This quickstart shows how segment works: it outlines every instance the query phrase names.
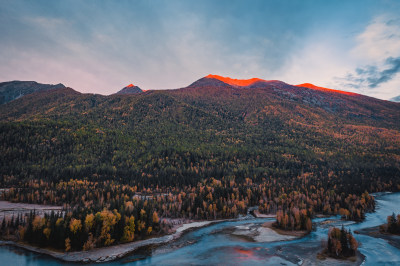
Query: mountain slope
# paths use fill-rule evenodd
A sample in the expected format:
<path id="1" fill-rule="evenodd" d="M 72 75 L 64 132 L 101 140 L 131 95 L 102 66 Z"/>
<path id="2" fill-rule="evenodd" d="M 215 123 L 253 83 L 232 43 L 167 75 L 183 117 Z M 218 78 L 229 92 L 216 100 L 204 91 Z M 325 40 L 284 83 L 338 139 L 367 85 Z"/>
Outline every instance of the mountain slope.
<path id="1" fill-rule="evenodd" d="M 8 102 L 12 101 L 25 95 L 40 91 L 45 91 L 60 88 L 65 88 L 64 84 L 49 85 L 51 84 L 43 84 L 32 81 L 11 81 L 9 82 L 4 82 L 0 83 L 0 104 L 4 104 Z"/>
<path id="2" fill-rule="evenodd" d="M 355 93 L 345 91 L 329 89 L 330 88 L 319 87 L 314 85 L 310 83 L 302 83 L 304 84 L 294 85 L 298 87 L 303 87 L 319 91 L 331 92 L 335 93 L 339 93 L 349 95 L 358 95 Z"/>
<path id="3" fill-rule="evenodd" d="M 269 81 L 257 80 L 246 86 L 232 85 L 211 77 L 204 77 L 184 88 L 165 91 L 150 91 L 134 94 L 129 97 L 117 94 L 109 96 L 77 93 L 71 89 L 62 89 L 28 95 L 0 107 L 2 176 L 13 172 L 14 178 L 23 179 L 30 175 L 51 180 L 63 180 L 71 178 L 90 178 L 94 175 L 105 180 L 129 180 L 130 184 L 141 186 L 157 185 L 162 186 L 197 184 L 201 179 L 229 177 L 238 181 L 250 177 L 257 183 L 270 176 L 291 180 L 305 172 L 310 172 L 318 179 L 324 179 L 329 175 L 337 178 L 329 181 L 345 189 L 363 192 L 367 188 L 372 191 L 376 180 L 384 180 L 397 183 L 400 179 L 400 105 L 360 95 L 349 95 L 332 91 L 318 90 L 290 85 L 280 81 Z"/>
<path id="4" fill-rule="evenodd" d="M 305 117 L 309 118 L 313 115 L 317 115 L 330 116 L 328 120 L 334 120 L 341 119 L 353 123 L 357 123 L 380 126 L 387 126 L 399 129 L 400 126 L 398 122 L 400 118 L 399 105 L 385 101 L 362 95 L 351 93 L 347 93 L 314 86 L 310 88 L 304 86 L 295 86 L 279 81 L 267 81 L 258 79 L 252 83 L 247 80 L 241 82 L 245 84 L 250 82 L 250 85 L 244 86 L 233 86 L 209 75 L 197 81 L 185 88 L 178 90 L 171 91 L 172 94 L 178 95 L 191 103 L 197 103 L 210 110 L 217 108 L 222 108 L 237 109 L 236 117 L 245 114 L 246 120 L 255 115 L 262 113 L 269 113 L 273 108 L 283 116 L 291 117 L 291 119 L 304 121 Z M 296 112 L 287 109 L 295 109 L 302 111 Z"/>
<path id="5" fill-rule="evenodd" d="M 148 91 L 126 95 L 115 94 L 108 96 L 79 93 L 69 88 L 63 88 L 33 93 L 0 106 L 0 187 L 11 188 L 0 195 L 1 200 L 63 206 L 69 209 L 64 217 L 53 217 L 44 222 L 40 230 L 33 230 L 38 219 L 31 217 L 24 229 L 26 242 L 65 249 L 69 243 L 77 250 L 86 249 L 86 243 L 94 242 L 103 247 L 105 216 L 115 221 L 105 232 L 116 244 L 126 242 L 125 231 L 132 225 L 136 230 L 129 232 L 130 241 L 148 238 L 152 232 L 158 236 L 164 226 L 160 219 L 180 218 L 212 220 L 237 217 L 248 212 L 249 206 L 257 206 L 260 213 L 276 214 L 277 225 L 286 230 L 312 230 L 311 219 L 318 214 L 341 215 L 346 219 L 362 221 L 366 212 L 374 211 L 374 198 L 367 193 L 400 190 L 400 104 L 376 99 L 361 95 L 346 94 L 328 89 L 299 87 L 282 82 L 254 79 L 249 81 L 207 76 L 184 88 L 166 91 Z M 96 224 L 73 232 L 69 228 L 84 221 L 94 218 Z M 17 221 L 15 226 L 14 232 L 21 232 Z"/>

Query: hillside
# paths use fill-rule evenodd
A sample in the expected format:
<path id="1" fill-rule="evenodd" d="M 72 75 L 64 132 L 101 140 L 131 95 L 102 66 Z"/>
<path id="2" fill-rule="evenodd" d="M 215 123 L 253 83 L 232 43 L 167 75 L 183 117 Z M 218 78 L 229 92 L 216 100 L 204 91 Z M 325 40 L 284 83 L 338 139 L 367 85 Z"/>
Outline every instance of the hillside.
<path id="1" fill-rule="evenodd" d="M 293 86 L 280 81 L 269 81 L 258 79 L 238 80 L 212 75 L 200 79 L 185 88 L 106 96 L 80 93 L 70 88 L 62 88 L 30 94 L 0 106 L 0 187 L 12 188 L 0 198 L 20 202 L 62 205 L 73 211 L 65 220 L 61 235 L 48 238 L 41 231 L 28 233 L 24 240 L 41 245 L 51 245 L 61 249 L 67 248 L 60 239 L 70 238 L 72 249 L 79 250 L 91 241 L 90 234 L 97 239 L 96 246 L 109 245 L 108 239 L 125 242 L 166 231 L 159 218 L 217 219 L 234 217 L 247 212 L 248 206 L 258 206 L 261 213 L 276 213 L 281 229 L 310 230 L 311 218 L 318 214 L 340 214 L 346 219 L 363 220 L 366 212 L 374 210 L 374 200 L 368 193 L 380 191 L 399 191 L 400 184 L 400 104 L 304 84 Z M 78 234 L 71 232 L 73 224 L 85 222 L 95 215 L 100 229 L 102 216 L 121 220 L 108 228 L 111 233 L 106 236 L 99 230 L 85 228 Z M 58 216 L 49 219 L 50 229 L 57 226 Z M 26 223 L 33 224 L 33 218 Z"/>
<path id="2" fill-rule="evenodd" d="M 21 97 L 35 92 L 44 91 L 60 88 L 65 88 L 64 84 L 49 85 L 51 84 L 43 84 L 32 81 L 11 81 L 9 82 L 4 82 L 0 83 L 0 104 L 4 104 L 8 102 L 12 101 Z"/>
<path id="3" fill-rule="evenodd" d="M 104 178 L 118 178 L 128 175 L 130 180 L 137 180 L 139 173 L 157 169 L 158 173 L 145 173 L 155 177 L 145 181 L 149 186 L 153 182 L 166 185 L 177 178 L 186 184 L 196 184 L 199 179 L 228 175 L 244 178 L 249 174 L 258 176 L 271 175 L 290 177 L 296 176 L 305 171 L 315 172 L 313 164 L 318 163 L 318 173 L 322 174 L 334 170 L 338 172 L 351 169 L 367 173 L 379 171 L 394 171 L 399 168 L 400 126 L 400 105 L 360 95 L 344 94 L 335 91 L 310 89 L 305 87 L 292 86 L 282 82 L 257 80 L 245 86 L 233 86 L 214 78 L 205 77 L 182 89 L 166 91 L 150 91 L 138 94 L 105 96 L 79 93 L 67 88 L 31 94 L 0 107 L 0 118 L 2 122 L 3 175 L 13 171 L 17 176 L 21 174 L 15 167 L 22 164 L 25 170 L 33 171 L 39 165 L 42 172 L 50 166 L 59 169 L 55 171 L 49 169 L 46 175 L 50 178 L 63 179 L 68 178 L 70 169 L 74 169 L 74 177 L 82 178 L 88 174 L 92 175 L 100 167 L 107 169 Z M 47 143 L 44 150 L 35 151 L 35 155 L 27 161 L 26 156 L 17 151 L 10 154 L 9 143 L 20 144 L 29 150 L 33 146 L 32 139 L 19 138 L 19 134 L 36 136 L 43 135 L 43 140 L 62 137 L 54 143 Z M 183 154 L 190 154 L 201 169 L 208 165 L 209 169 L 195 174 L 191 170 L 187 172 L 175 172 L 171 175 L 166 174 L 171 166 L 187 168 L 193 162 L 185 161 Z M 225 159 L 240 156 L 240 164 L 225 165 Z M 58 166 L 51 163 L 53 152 L 61 157 Z M 262 160 L 256 163 L 252 161 L 261 156 Z M 212 157 L 215 162 L 210 166 L 208 162 Z M 159 162 L 153 162 L 153 157 L 160 158 Z M 68 142 L 68 152 L 63 148 Z M 173 158 L 166 154 L 174 154 Z"/>

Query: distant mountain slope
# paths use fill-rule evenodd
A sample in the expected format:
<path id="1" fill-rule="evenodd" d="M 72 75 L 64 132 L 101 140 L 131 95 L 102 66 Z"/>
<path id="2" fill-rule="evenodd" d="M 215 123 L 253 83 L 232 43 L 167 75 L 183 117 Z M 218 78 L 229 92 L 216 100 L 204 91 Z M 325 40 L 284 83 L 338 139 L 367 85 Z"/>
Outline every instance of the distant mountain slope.
<path id="1" fill-rule="evenodd" d="M 273 80 L 268 81 L 259 79 L 241 80 L 236 80 L 236 84 L 246 84 L 246 86 L 231 85 L 222 81 L 225 79 L 233 84 L 232 79 L 211 75 L 202 78 L 185 88 L 178 90 L 171 91 L 172 94 L 178 95 L 190 103 L 196 103 L 210 111 L 216 108 L 221 109 L 229 109 L 229 114 L 233 110 L 237 109 L 236 116 L 245 115 L 246 120 L 252 117 L 257 117 L 261 113 L 271 114 L 271 109 L 274 108 L 276 117 L 279 111 L 281 118 L 290 117 L 295 121 L 309 119 L 313 116 L 326 115 L 332 116 L 328 120 L 344 119 L 348 122 L 385 126 L 390 125 L 399 128 L 400 110 L 399 106 L 393 103 L 362 95 L 324 88 L 309 84 L 305 84 L 294 86 L 281 81 Z M 302 117 L 299 110 L 305 112 Z M 298 111 L 293 112 L 292 108 Z M 316 122 L 316 116 L 313 120 Z M 326 119 L 320 121 L 323 123 Z"/>
<path id="2" fill-rule="evenodd" d="M 66 88 L 62 83 L 54 85 L 38 83 L 34 81 L 11 81 L 9 82 L 4 82 L 0 83 L 0 104 L 4 104 L 8 102 L 12 101 L 25 95 L 30 94 L 35 92 L 48 90 L 60 88 Z"/>
<path id="3" fill-rule="evenodd" d="M 122 89 L 116 93 L 116 94 L 120 95 L 133 94 L 144 92 L 139 87 L 132 84 L 131 84 L 127 86 Z"/>
<path id="4" fill-rule="evenodd" d="M 400 102 L 400 95 L 395 97 L 394 97 L 389 100 L 395 102 Z"/>
<path id="5" fill-rule="evenodd" d="M 82 94 L 70 88 L 62 87 L 62 88 L 38 91 L 19 98 L 6 104 L 0 105 L 0 119 L 11 120 L 17 119 L 18 120 L 31 119 L 35 117 L 43 117 L 57 109 L 59 113 L 63 113 L 67 115 L 71 109 L 76 104 L 72 102 L 77 101 L 77 97 Z M 88 102 L 87 109 L 90 106 Z M 81 107 L 85 108 L 87 107 L 83 106 Z"/>

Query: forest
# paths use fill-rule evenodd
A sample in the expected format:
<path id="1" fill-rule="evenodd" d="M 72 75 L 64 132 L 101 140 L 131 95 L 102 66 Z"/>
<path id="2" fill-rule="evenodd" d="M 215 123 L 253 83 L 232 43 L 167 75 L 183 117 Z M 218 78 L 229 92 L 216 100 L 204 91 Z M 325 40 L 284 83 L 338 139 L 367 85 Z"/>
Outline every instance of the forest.
<path id="1" fill-rule="evenodd" d="M 313 92 L 298 88 L 289 95 L 284 88 L 256 88 L 252 91 L 223 86 L 216 89 L 214 85 L 200 82 L 180 90 L 143 92 L 135 95 L 118 95 L 104 96 L 78 93 L 68 88 L 28 95 L 0 107 L 0 187 L 10 189 L 0 195 L 0 199 L 9 201 L 63 206 L 63 212 L 39 216 L 33 212 L 29 215 L 1 221 L 1 235 L 45 247 L 51 246 L 64 251 L 81 250 L 138 240 L 168 233 L 170 229 L 169 219 L 184 218 L 195 220 L 207 220 L 233 218 L 246 214 L 248 207 L 258 206 L 260 213 L 276 214 L 278 227 L 288 230 L 312 230 L 312 219 L 317 215 L 341 215 L 343 219 L 361 221 L 366 213 L 374 210 L 375 202 L 370 193 L 381 191 L 400 191 L 400 106 L 364 96 L 340 95 L 328 92 Z"/>

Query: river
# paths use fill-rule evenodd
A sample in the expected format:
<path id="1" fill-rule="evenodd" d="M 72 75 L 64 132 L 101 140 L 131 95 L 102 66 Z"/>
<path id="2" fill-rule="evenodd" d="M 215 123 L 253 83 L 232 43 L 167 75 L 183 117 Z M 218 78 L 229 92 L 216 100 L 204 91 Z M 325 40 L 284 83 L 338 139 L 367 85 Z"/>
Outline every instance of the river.
<path id="1" fill-rule="evenodd" d="M 363 223 L 344 222 L 336 217 L 313 219 L 317 229 L 305 237 L 298 239 L 289 239 L 282 241 L 264 242 L 273 239 L 270 235 L 264 236 L 257 235 L 250 239 L 248 235 L 254 235 L 264 222 L 275 220 L 271 218 L 252 218 L 248 216 L 238 220 L 222 222 L 191 231 L 174 242 L 151 249 L 140 250 L 133 255 L 128 256 L 117 261 L 99 264 L 104 265 L 175 265 L 179 264 L 204 265 L 226 264 L 231 265 L 285 265 L 314 264 L 316 251 L 321 250 L 321 246 L 327 238 L 327 233 L 331 225 L 339 226 L 343 225 L 353 231 L 386 223 L 386 217 L 393 212 L 400 213 L 400 193 L 382 193 L 376 195 L 376 212 L 367 214 Z M 394 247 L 384 240 L 371 237 L 365 235 L 353 234 L 361 244 L 359 250 L 365 257 L 364 265 L 387 265 L 400 264 L 400 250 Z M 0 265 L 78 265 L 75 263 L 64 263 L 48 256 L 26 251 L 16 247 L 2 246 L 0 250 Z M 319 261 L 317 263 L 337 265 L 337 261 Z"/>

